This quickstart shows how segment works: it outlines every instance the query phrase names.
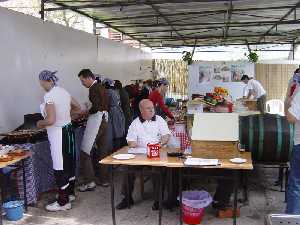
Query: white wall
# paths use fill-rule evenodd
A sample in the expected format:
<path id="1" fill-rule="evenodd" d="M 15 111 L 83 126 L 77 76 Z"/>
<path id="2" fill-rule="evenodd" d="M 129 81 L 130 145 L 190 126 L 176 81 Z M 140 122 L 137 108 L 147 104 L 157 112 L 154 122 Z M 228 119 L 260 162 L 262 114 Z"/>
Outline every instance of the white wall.
<path id="1" fill-rule="evenodd" d="M 81 102 L 86 101 L 87 91 L 80 84 L 77 77 L 78 72 L 83 68 L 89 68 L 94 72 L 115 79 L 119 79 L 127 84 L 131 79 L 144 78 L 151 76 L 149 68 L 142 68 L 146 60 L 151 60 L 151 55 L 140 50 L 103 38 L 98 39 L 93 35 L 81 31 L 75 30 L 59 25 L 42 21 L 36 18 L 5 9 L 0 7 L 0 115 L 0 132 L 6 132 L 11 130 L 23 123 L 23 115 L 29 113 L 39 112 L 39 107 L 44 93 L 39 86 L 38 79 L 38 73 L 42 70 L 46 69 L 59 71 L 57 75 L 60 79 L 60 85 L 64 87 L 76 98 Z"/>

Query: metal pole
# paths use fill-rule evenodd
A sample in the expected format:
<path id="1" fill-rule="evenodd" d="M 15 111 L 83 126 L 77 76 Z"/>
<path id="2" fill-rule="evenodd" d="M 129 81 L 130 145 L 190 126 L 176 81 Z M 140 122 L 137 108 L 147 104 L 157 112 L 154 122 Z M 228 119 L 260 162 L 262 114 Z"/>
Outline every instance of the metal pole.
<path id="1" fill-rule="evenodd" d="M 293 47 L 292 55 L 293 53 L 292 58 L 294 61 L 295 59 L 295 41 L 293 41 L 292 45 Z"/>
<path id="2" fill-rule="evenodd" d="M 111 203 L 112 215 L 113 225 L 116 225 L 115 207 L 114 202 L 114 174 L 112 173 L 114 173 L 113 169 L 114 171 L 113 165 L 109 165 L 110 181 L 111 197 Z"/>
<path id="3" fill-rule="evenodd" d="M 97 29 L 96 26 L 96 22 L 97 21 L 93 20 L 93 32 L 95 36 L 96 34 Z"/>
<path id="4" fill-rule="evenodd" d="M 45 0 L 41 0 L 41 11 L 40 9 L 41 19 L 44 20 L 45 18 L 45 6 L 44 8 L 45 4 L 44 6 Z"/>
<path id="5" fill-rule="evenodd" d="M 160 167 L 159 176 L 159 225 L 163 224 L 162 223 L 162 209 L 163 193 L 163 185 L 162 172 L 163 174 L 162 170 L 165 168 Z"/>
<path id="6" fill-rule="evenodd" d="M 236 225 L 237 215 L 237 206 L 238 190 L 238 181 L 239 177 L 238 175 L 238 171 L 234 171 L 234 206 L 233 215 L 234 213 L 233 218 L 233 225 Z"/>
<path id="7" fill-rule="evenodd" d="M 179 200 L 180 208 L 179 206 L 180 214 L 179 212 L 180 216 L 180 223 L 178 224 L 182 225 L 183 224 L 182 215 L 182 175 L 183 171 L 182 173 L 183 168 L 179 168 Z"/>

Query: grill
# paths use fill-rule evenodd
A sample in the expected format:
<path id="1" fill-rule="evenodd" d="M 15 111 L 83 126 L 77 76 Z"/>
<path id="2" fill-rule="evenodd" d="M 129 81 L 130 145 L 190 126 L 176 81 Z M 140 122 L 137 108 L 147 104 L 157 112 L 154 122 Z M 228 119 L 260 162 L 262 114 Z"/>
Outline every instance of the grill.
<path id="1" fill-rule="evenodd" d="M 35 113 L 33 114 L 28 114 L 24 115 L 24 123 L 16 129 L 13 131 L 5 133 L 0 134 L 0 136 L 4 137 L 1 141 L 1 143 L 6 144 L 17 144 L 30 143 L 34 143 L 38 141 L 46 140 L 47 136 L 46 130 L 44 129 L 37 129 L 36 125 L 37 121 L 43 119 L 42 115 L 39 113 Z"/>
<path id="2" fill-rule="evenodd" d="M 40 113 L 35 113 L 33 114 L 28 114 L 24 115 L 24 122 L 23 124 L 13 131 L 5 133 L 0 134 L 0 136 L 4 137 L 0 142 L 0 143 L 5 144 L 19 144 L 30 143 L 34 143 L 47 140 L 47 134 L 46 129 L 37 129 L 36 125 L 37 121 L 44 119 Z M 87 119 L 86 117 L 80 117 L 73 120 L 72 121 L 74 128 L 85 126 Z"/>

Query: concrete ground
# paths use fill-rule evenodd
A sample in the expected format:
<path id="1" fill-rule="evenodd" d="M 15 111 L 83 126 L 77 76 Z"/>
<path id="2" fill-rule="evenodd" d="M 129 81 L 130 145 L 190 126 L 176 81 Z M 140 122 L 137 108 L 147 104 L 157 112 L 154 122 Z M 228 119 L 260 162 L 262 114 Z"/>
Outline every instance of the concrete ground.
<path id="1" fill-rule="evenodd" d="M 97 187 L 94 192 L 78 193 L 77 198 L 71 210 L 64 212 L 49 213 L 44 210 L 44 206 L 49 202 L 55 198 L 53 193 L 44 194 L 41 198 L 36 207 L 29 207 L 29 210 L 21 220 L 17 222 L 12 222 L 4 221 L 4 225 L 35 225 L 39 224 L 52 225 L 112 225 L 110 198 L 110 188 Z M 264 224 L 264 216 L 270 213 L 283 213 L 285 208 L 284 199 L 284 193 L 279 191 L 279 187 L 273 186 L 277 176 L 278 169 L 270 169 L 256 168 L 250 176 L 249 189 L 249 202 L 245 204 L 239 204 L 241 207 L 241 217 L 238 219 L 237 224 L 248 225 L 260 225 Z M 135 204 L 130 210 L 116 211 L 117 224 L 124 225 L 150 225 L 157 224 L 158 220 L 158 212 L 150 210 L 153 202 L 150 198 L 147 200 L 142 200 L 137 187 L 134 194 Z M 208 225 L 228 225 L 232 224 L 232 219 L 216 219 L 214 210 L 210 206 L 206 208 L 204 219 L 201 224 Z M 165 209 L 163 213 L 162 225 L 172 225 L 179 224 L 179 210 L 170 211 Z M 209 182 L 205 181 L 206 185 L 200 184 L 201 187 L 207 189 L 213 194 L 215 187 L 214 182 Z M 116 192 L 116 203 L 120 201 L 120 178 L 116 182 L 117 189 Z M 147 182 L 145 186 L 146 194 L 150 197 L 152 188 L 151 182 Z M 198 185 L 194 185 L 193 188 L 197 188 Z M 241 196 L 241 192 L 238 194 Z"/>

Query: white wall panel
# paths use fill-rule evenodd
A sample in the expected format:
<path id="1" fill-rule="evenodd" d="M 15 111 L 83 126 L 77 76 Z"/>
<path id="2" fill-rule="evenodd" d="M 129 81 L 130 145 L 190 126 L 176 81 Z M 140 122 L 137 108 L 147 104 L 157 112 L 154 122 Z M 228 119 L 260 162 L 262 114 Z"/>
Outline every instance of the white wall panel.
<path id="1" fill-rule="evenodd" d="M 93 72 L 101 74 L 114 79 L 119 79 L 127 84 L 131 79 L 151 77 L 150 71 L 140 70 L 144 60 L 151 60 L 151 55 L 140 50 L 106 39 L 97 37 L 87 33 L 48 22 L 44 22 L 39 19 L 12 11 L 0 7 L 0 120 L 0 132 L 5 132 L 14 129 L 23 122 L 23 115 L 29 113 L 39 112 L 39 105 L 42 100 L 43 92 L 39 86 L 38 79 L 38 74 L 42 69 L 58 70 L 58 76 L 60 79 L 60 85 L 64 87 L 76 98 L 81 102 L 85 101 L 88 92 L 80 84 L 77 77 L 78 72 L 83 68 L 90 68 Z"/>

